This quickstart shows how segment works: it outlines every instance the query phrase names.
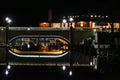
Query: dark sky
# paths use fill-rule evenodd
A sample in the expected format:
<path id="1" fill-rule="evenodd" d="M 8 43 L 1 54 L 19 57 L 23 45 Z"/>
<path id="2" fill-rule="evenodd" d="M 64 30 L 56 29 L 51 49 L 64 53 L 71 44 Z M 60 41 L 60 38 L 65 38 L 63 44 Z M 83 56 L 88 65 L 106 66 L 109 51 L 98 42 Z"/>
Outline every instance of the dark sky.
<path id="1" fill-rule="evenodd" d="M 14 26 L 39 26 L 38 23 L 47 19 L 48 13 L 48 9 L 51 8 L 52 8 L 54 17 L 58 16 L 71 15 L 88 14 L 100 14 L 117 15 L 115 16 L 120 15 L 119 4 L 118 0 L 2 0 L 4 1 L 0 1 L 0 25 L 3 26 L 4 26 L 5 22 L 4 23 L 4 18 L 7 16 L 9 16 L 12 20 L 13 21 L 11 25 Z"/>

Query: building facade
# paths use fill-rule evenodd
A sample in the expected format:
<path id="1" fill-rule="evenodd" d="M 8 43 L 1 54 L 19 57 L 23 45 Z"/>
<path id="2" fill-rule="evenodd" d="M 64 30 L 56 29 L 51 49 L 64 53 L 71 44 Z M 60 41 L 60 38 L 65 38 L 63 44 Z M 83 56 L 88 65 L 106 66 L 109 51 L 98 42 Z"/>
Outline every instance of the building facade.
<path id="1" fill-rule="evenodd" d="M 64 27 L 62 28 L 66 27 L 66 28 L 71 26 L 72 24 L 72 27 L 87 27 L 99 30 L 107 29 L 111 29 L 113 25 L 114 29 L 114 31 L 119 31 L 120 27 L 120 22 L 118 21 L 111 22 L 111 20 L 109 16 L 101 15 L 76 15 L 74 16 L 63 16 L 61 19 L 61 21 L 54 21 L 54 20 L 47 22 L 42 22 L 40 23 L 40 27 Z M 73 18 L 73 21 L 68 20 L 71 18 Z M 66 20 L 64 23 L 63 20 Z"/>

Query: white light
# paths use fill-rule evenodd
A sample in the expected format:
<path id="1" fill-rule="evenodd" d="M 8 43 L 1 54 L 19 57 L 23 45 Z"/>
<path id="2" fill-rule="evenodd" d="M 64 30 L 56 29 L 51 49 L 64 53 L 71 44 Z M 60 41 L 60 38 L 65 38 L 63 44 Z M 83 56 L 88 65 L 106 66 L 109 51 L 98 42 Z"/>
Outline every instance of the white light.
<path id="1" fill-rule="evenodd" d="M 7 69 L 10 69 L 12 67 L 9 65 L 8 64 Z"/>
<path id="2" fill-rule="evenodd" d="M 70 22 L 74 21 L 73 20 L 72 16 L 70 19 L 69 17 Z"/>
<path id="3" fill-rule="evenodd" d="M 91 67 L 93 64 L 91 61 L 90 63 Z"/>
<path id="4" fill-rule="evenodd" d="M 8 22 L 6 23 L 11 23 L 13 21 L 9 18 L 7 17 L 4 19 Z"/>
<path id="5" fill-rule="evenodd" d="M 63 23 L 66 23 L 67 22 L 66 19 L 63 19 Z"/>
<path id="6" fill-rule="evenodd" d="M 90 16 L 93 17 L 93 15 Z"/>
<path id="7" fill-rule="evenodd" d="M 95 32 L 98 30 L 94 29 L 92 30 Z"/>
<path id="8" fill-rule="evenodd" d="M 13 22 L 9 19 L 8 22 L 9 23 Z"/>
<path id="9" fill-rule="evenodd" d="M 72 76 L 72 71 L 71 72 L 70 70 L 69 75 Z"/>
<path id="10" fill-rule="evenodd" d="M 62 69 L 65 70 L 66 70 L 66 66 L 62 66 Z"/>
<path id="11" fill-rule="evenodd" d="M 30 44 L 27 44 L 27 47 L 30 48 Z"/>
<path id="12" fill-rule="evenodd" d="M 8 75 L 9 73 L 9 71 L 7 69 L 5 72 L 5 75 Z"/>
<path id="13" fill-rule="evenodd" d="M 94 69 L 97 70 L 97 65 L 96 66 L 95 64 Z"/>
<path id="14" fill-rule="evenodd" d="M 2 31 L 5 29 L 1 28 Z"/>
<path id="15" fill-rule="evenodd" d="M 105 17 L 108 18 L 108 16 Z"/>
<path id="16" fill-rule="evenodd" d="M 31 28 L 27 28 L 28 32 L 30 29 Z"/>
<path id="17" fill-rule="evenodd" d="M 98 66 L 97 60 L 98 59 L 94 57 L 93 60 L 94 68 L 96 71 L 98 67 L 97 64 Z"/>
<path id="18" fill-rule="evenodd" d="M 6 17 L 5 20 L 8 21 L 9 19 L 10 18 Z"/>

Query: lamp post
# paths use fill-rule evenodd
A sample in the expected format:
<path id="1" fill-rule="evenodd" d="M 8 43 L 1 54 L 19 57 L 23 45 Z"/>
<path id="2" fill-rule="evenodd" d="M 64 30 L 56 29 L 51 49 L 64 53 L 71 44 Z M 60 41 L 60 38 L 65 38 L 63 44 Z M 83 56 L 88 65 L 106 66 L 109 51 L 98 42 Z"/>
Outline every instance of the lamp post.
<path id="1" fill-rule="evenodd" d="M 73 18 L 71 17 L 69 18 L 70 24 L 69 23 L 70 26 L 68 27 L 72 27 Z"/>
<path id="2" fill-rule="evenodd" d="M 6 46 L 7 44 L 6 49 L 6 64 L 8 67 L 8 32 L 10 25 L 10 23 L 13 21 L 8 17 L 5 18 L 6 24 Z"/>
<path id="3" fill-rule="evenodd" d="M 70 67 L 72 67 L 73 61 L 73 35 L 72 37 L 73 33 L 73 27 L 72 26 L 73 18 L 71 18 L 73 17 L 69 18 L 70 24 L 69 28 L 70 26 Z"/>
<path id="4" fill-rule="evenodd" d="M 65 27 L 65 23 L 68 21 L 65 19 L 63 19 L 62 23 L 63 21 L 63 27 Z"/>

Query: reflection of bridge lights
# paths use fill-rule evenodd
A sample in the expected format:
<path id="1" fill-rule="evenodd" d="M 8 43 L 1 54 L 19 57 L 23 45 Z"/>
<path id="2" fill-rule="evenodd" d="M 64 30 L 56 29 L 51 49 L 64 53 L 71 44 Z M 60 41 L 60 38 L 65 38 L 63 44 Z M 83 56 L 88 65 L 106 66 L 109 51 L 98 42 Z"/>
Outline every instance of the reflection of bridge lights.
<path id="1" fill-rule="evenodd" d="M 72 71 L 70 69 L 69 74 L 71 77 L 72 75 Z"/>
<path id="2" fill-rule="evenodd" d="M 10 64 L 9 66 L 8 64 L 7 67 L 5 71 L 5 75 L 7 76 L 8 75 L 11 68 Z"/>
<path id="3" fill-rule="evenodd" d="M 30 31 L 30 28 L 27 28 L 28 31 Z"/>
<path id="4" fill-rule="evenodd" d="M 27 47 L 30 48 L 30 44 L 27 44 Z"/>
<path id="5" fill-rule="evenodd" d="M 9 73 L 9 71 L 7 69 L 5 72 L 5 75 L 8 75 Z"/>
<path id="6" fill-rule="evenodd" d="M 91 67 L 93 64 L 93 62 L 90 62 Z"/>
<path id="7" fill-rule="evenodd" d="M 7 69 L 10 69 L 12 67 L 9 65 L 8 64 Z"/>
<path id="8" fill-rule="evenodd" d="M 97 65 L 94 65 L 94 69 L 97 70 Z"/>
<path id="9" fill-rule="evenodd" d="M 2 31 L 5 29 L 1 28 L 1 32 Z"/>
<path id="10" fill-rule="evenodd" d="M 46 41 L 51 40 L 48 42 L 50 42 L 49 47 L 48 45 L 46 50 L 48 51 L 42 51 L 41 48 L 37 49 L 35 49 L 39 47 L 42 45 L 38 45 L 38 43 L 30 42 L 29 40 L 27 41 L 26 39 L 26 43 L 25 43 L 21 46 L 18 48 L 16 48 L 16 44 L 12 44 L 11 46 L 13 46 L 9 48 L 9 52 L 14 55 L 20 57 L 33 57 L 40 58 L 38 57 L 47 58 L 55 58 L 62 57 L 68 54 L 69 52 L 68 48 L 69 40 L 68 40 L 65 38 L 61 36 L 51 35 L 19 35 L 21 36 L 17 36 L 13 38 L 10 40 L 9 39 L 9 43 L 14 43 L 18 40 L 20 39 L 21 41 L 25 41 L 23 40 L 24 38 L 29 39 L 33 39 L 33 38 L 37 40 L 37 39 L 42 40 L 43 38 L 44 42 L 41 42 L 47 44 L 49 43 L 47 42 L 45 41 L 48 40 Z M 53 39 L 57 45 L 53 45 L 51 42 Z M 65 45 L 61 45 L 61 46 L 58 44 L 62 43 Z M 30 44 L 32 43 L 32 45 Z M 14 51 L 13 49 L 14 47 Z M 59 42 L 56 42 L 57 41 Z M 63 49 L 60 49 L 61 48 Z"/>
<path id="11" fill-rule="evenodd" d="M 62 66 L 62 69 L 63 71 L 66 70 L 66 66 Z"/>
<path id="12" fill-rule="evenodd" d="M 10 50 L 9 51 L 10 53 L 15 56 L 22 57 L 26 57 L 39 58 L 55 58 L 62 57 L 68 54 L 70 51 L 64 52 L 63 54 L 55 55 L 45 55 L 47 54 L 43 55 L 39 55 L 41 54 L 37 55 L 33 55 L 27 54 L 29 55 L 24 55 L 20 54 L 22 55 L 17 54 L 14 52 Z M 55 51 L 55 53 L 56 53 L 56 52 Z"/>

